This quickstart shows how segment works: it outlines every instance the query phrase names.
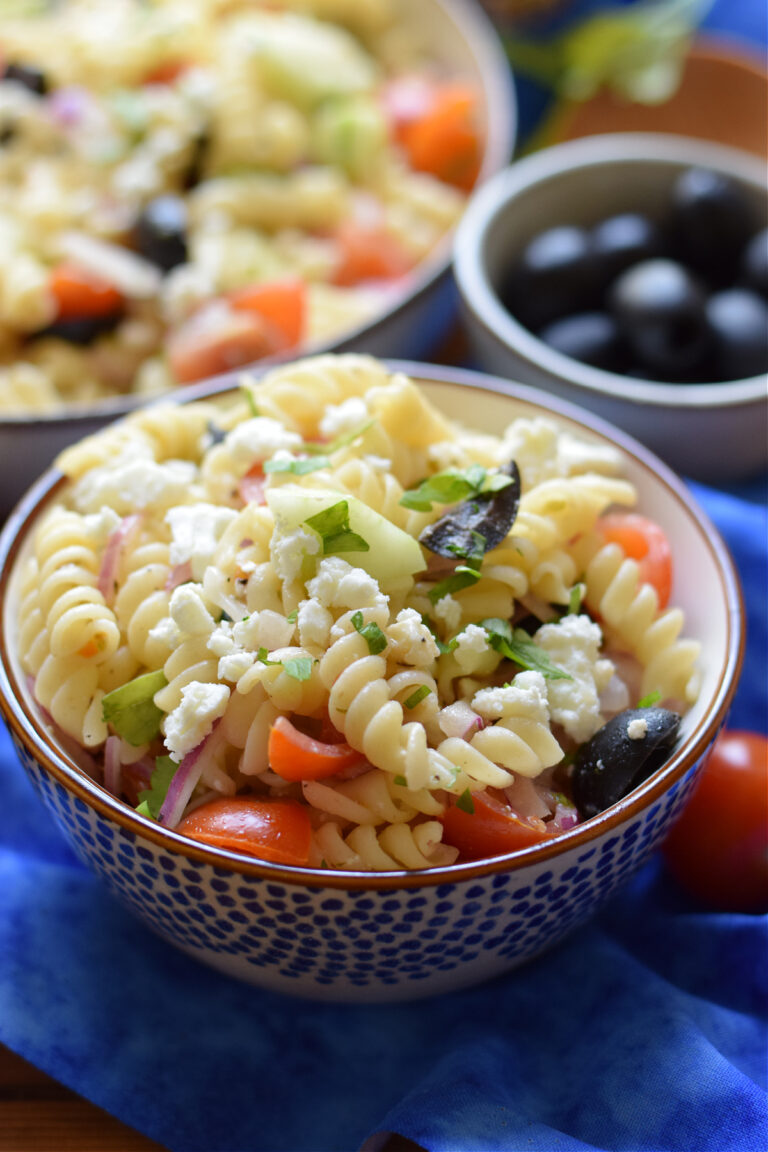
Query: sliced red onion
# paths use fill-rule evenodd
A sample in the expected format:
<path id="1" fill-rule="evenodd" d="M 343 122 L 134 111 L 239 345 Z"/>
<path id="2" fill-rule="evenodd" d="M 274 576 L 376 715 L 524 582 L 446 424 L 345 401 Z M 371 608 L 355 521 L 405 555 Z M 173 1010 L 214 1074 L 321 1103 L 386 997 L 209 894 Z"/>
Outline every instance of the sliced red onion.
<path id="1" fill-rule="evenodd" d="M 107 739 L 104 751 L 104 786 L 112 795 L 119 797 L 121 793 L 121 779 L 122 775 L 120 753 L 120 738 L 111 734 Z"/>
<path id="2" fill-rule="evenodd" d="M 565 831 L 575 826 L 579 823 L 579 817 L 577 809 L 572 804 L 565 804 L 558 802 L 556 806 L 552 823 L 558 830 Z"/>
<path id="3" fill-rule="evenodd" d="M 485 722 L 481 716 L 473 710 L 467 701 L 460 700 L 443 708 L 438 715 L 438 723 L 444 734 L 448 737 L 456 737 L 468 740 L 473 735 L 485 727 Z"/>
<path id="4" fill-rule="evenodd" d="M 532 779 L 521 776 L 516 776 L 513 783 L 504 789 L 504 794 L 511 807 L 524 819 L 542 819 L 550 816 L 552 810 L 547 803 L 545 795 Z"/>
<path id="5" fill-rule="evenodd" d="M 122 552 L 125 547 L 136 533 L 141 522 L 141 517 L 138 513 L 124 518 L 115 530 L 109 536 L 106 548 L 102 559 L 97 586 L 107 604 L 111 604 L 114 598 L 117 569 Z"/>
<path id="6" fill-rule="evenodd" d="M 262 473 L 256 474 L 247 474 L 242 477 L 238 484 L 238 493 L 244 505 L 251 504 L 262 505 L 266 504 L 265 492 L 266 476 Z"/>
<path id="7" fill-rule="evenodd" d="M 92 102 L 91 96 L 86 89 L 73 85 L 55 89 L 48 98 L 47 107 L 52 119 L 58 124 L 64 127 L 72 127 L 81 123 Z"/>
<path id="8" fill-rule="evenodd" d="M 191 562 L 187 561 L 171 568 L 164 587 L 165 591 L 170 593 L 178 586 L 192 580 L 192 575 Z"/>
<path id="9" fill-rule="evenodd" d="M 159 813 L 159 822 L 167 827 L 172 828 L 178 824 L 189 800 L 202 775 L 210 748 L 211 742 L 219 723 L 216 721 L 211 732 L 193 749 L 184 757 L 172 779 Z"/>

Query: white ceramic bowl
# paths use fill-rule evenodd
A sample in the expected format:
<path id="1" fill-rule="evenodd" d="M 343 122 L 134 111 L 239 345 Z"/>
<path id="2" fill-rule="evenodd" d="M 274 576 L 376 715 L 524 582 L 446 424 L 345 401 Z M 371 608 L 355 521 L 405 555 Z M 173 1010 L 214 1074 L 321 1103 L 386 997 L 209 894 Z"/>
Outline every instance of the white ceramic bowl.
<path id="1" fill-rule="evenodd" d="M 500 170 L 512 155 L 516 133 L 516 108 L 510 68 L 498 37 L 481 7 L 470 0 L 419 0 L 418 5 L 401 0 L 403 19 L 412 27 L 419 42 L 429 46 L 430 57 L 450 74 L 465 78 L 479 92 L 485 142 L 480 178 L 481 182 Z M 344 333 L 339 339 L 304 350 L 305 354 L 323 351 L 361 351 L 380 356 L 394 354 L 417 359 L 431 354 L 449 329 L 456 312 L 455 288 L 450 270 L 452 236 L 448 233 L 433 254 L 414 271 L 408 290 L 371 321 Z M 84 437 L 113 419 L 147 402 L 145 397 L 114 397 L 68 413 L 0 418 L 0 517 L 9 511 L 21 494 L 66 445 Z"/>
<path id="2" fill-rule="evenodd" d="M 20 567 L 35 524 L 64 482 L 54 470 L 45 474 L 11 516 L 0 539 L 0 593 L 3 613 L 0 637 L 0 707 L 32 783 L 70 843 L 116 897 L 168 941 L 216 969 L 271 989 L 317 998 L 366 1001 L 408 999 L 467 986 L 515 968 L 583 923 L 646 859 L 680 811 L 725 717 L 739 674 L 743 644 L 743 615 L 738 584 L 726 547 L 682 483 L 644 448 L 598 419 L 510 382 L 455 370 L 396 363 L 425 388 L 428 397 L 451 418 L 494 433 L 516 416 L 550 414 L 581 437 L 621 447 L 626 475 L 638 488 L 640 508 L 661 525 L 674 545 L 673 600 L 686 614 L 686 634 L 701 641 L 702 686 L 697 702 L 683 719 L 681 742 L 665 766 L 620 803 L 549 842 L 490 860 L 416 872 L 362 873 L 287 867 L 196 843 L 139 816 L 85 773 L 32 699 L 16 653 Z M 222 391 L 222 383 L 191 388 L 186 398 L 202 399 Z"/>
<path id="3" fill-rule="evenodd" d="M 541 388 L 592 410 L 637 437 L 680 473 L 711 483 L 751 478 L 768 467 L 768 382 L 764 376 L 728 382 L 697 385 L 649 382 L 597 369 L 555 352 L 519 323 L 503 306 L 496 292 L 524 247 L 535 234 L 558 224 L 591 225 L 614 213 L 640 211 L 656 218 L 662 214 L 677 175 L 691 166 L 703 166 L 735 179 L 761 213 L 766 214 L 766 172 L 761 160 L 738 151 L 687 138 L 629 133 L 588 137 L 546 149 L 521 161 L 496 176 L 474 196 L 457 231 L 454 249 L 454 266 L 474 353 L 483 368 Z"/>

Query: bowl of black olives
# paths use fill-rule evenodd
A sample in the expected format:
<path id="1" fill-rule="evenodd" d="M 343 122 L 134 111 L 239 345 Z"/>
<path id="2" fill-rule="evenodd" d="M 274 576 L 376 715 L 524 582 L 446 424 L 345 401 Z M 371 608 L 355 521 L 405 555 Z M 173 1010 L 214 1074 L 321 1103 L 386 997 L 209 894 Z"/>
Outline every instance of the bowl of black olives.
<path id="1" fill-rule="evenodd" d="M 535 153 L 496 176 L 475 194 L 455 240 L 454 265 L 474 353 L 483 367 L 546 390 L 591 409 L 638 437 L 681 473 L 709 482 L 737 481 L 756 476 L 768 467 L 768 199 L 764 167 L 759 160 L 737 150 L 686 138 L 643 134 L 616 134 L 580 139 Z"/>

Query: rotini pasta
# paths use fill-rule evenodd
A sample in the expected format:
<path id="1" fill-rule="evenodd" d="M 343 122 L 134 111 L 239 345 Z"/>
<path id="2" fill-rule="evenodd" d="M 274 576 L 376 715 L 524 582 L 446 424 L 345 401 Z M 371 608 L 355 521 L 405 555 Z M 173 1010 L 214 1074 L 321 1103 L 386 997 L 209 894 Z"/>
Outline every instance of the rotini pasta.
<path id="1" fill-rule="evenodd" d="M 185 383 L 340 337 L 383 312 L 406 287 L 409 271 L 444 245 L 478 173 L 484 144 L 478 95 L 433 54 L 408 6 L 392 0 L 283 0 L 278 4 L 213 3 L 209 0 L 129 0 L 100 4 L 90 0 L 63 0 L 55 4 L 18 5 L 2 18 L 3 64 L 0 75 L 3 128 L 0 174 L 0 413 L 50 412 L 128 393 L 151 397 Z M 406 126 L 429 118 L 457 90 L 466 91 L 469 113 L 460 112 L 460 173 L 444 140 L 433 157 L 413 145 Z M 402 106 L 417 76 L 423 103 L 403 121 Z"/>
<path id="2" fill-rule="evenodd" d="M 98 755 L 111 739 L 110 758 L 155 757 L 153 785 L 139 801 L 142 814 L 202 838 L 212 809 L 232 815 L 232 840 L 211 840 L 271 859 L 317 867 L 372 870 L 432 868 L 557 834 L 579 819 L 570 765 L 616 712 L 652 693 L 664 707 L 684 710 L 696 695 L 698 645 L 682 636 L 682 612 L 660 605 L 664 589 L 606 533 L 636 500 L 635 487 L 619 475 L 620 461 L 546 422 L 516 421 L 499 437 L 469 433 L 437 412 L 414 382 L 365 356 L 323 356 L 279 368 L 214 403 L 150 408 L 61 454 L 69 485 L 42 522 L 20 576 L 19 647 L 37 699 L 62 730 Z M 304 849 L 285 858 L 281 837 L 254 844 L 245 830 L 256 810 L 300 830 Z M 514 444 L 520 445 L 522 470 L 509 457 Z M 635 719 L 632 739 L 643 740 L 643 721 Z"/>

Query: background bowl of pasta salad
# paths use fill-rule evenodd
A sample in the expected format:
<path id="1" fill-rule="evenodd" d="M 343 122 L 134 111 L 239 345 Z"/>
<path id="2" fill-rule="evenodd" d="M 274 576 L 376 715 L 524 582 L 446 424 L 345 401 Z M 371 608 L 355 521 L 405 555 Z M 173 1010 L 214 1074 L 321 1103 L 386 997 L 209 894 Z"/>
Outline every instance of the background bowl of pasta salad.
<path id="1" fill-rule="evenodd" d="M 482 9 L 466 0 L 317 0 L 260 4 L 206 0 L 119 1 L 106 5 L 70 0 L 60 4 L 20 6 L 2 17 L 0 75 L 0 511 L 5 511 L 62 447 L 160 392 L 261 360 L 281 360 L 307 350 L 340 348 L 424 358 L 451 322 L 455 293 L 449 277 L 450 237 L 472 186 L 506 164 L 514 146 L 516 115 L 510 72 L 501 46 Z"/>
<path id="2" fill-rule="evenodd" d="M 585 137 L 542 150 L 507 169 L 478 192 L 455 238 L 455 271 L 473 349 L 483 369 L 508 375 L 588 408 L 633 434 L 683 475 L 713 483 L 754 478 L 768 467 L 768 399 L 765 362 L 768 357 L 768 208 L 764 163 L 742 150 L 680 136 L 628 132 Z M 558 276 L 559 286 L 539 287 L 549 274 Z"/>
<path id="3" fill-rule="evenodd" d="M 196 386 L 181 399 L 145 408 L 64 452 L 12 514 L 0 540 L 2 623 L 0 706 L 31 781 L 70 842 L 118 898 L 173 944 L 222 971 L 272 989 L 320 998 L 378 1000 L 411 998 L 468 985 L 516 967 L 580 925 L 642 864 L 683 806 L 726 715 L 741 665 L 743 634 L 741 595 L 728 551 L 683 484 L 642 446 L 597 418 L 505 379 L 347 354 L 283 365 L 244 386 L 233 381 Z"/>

